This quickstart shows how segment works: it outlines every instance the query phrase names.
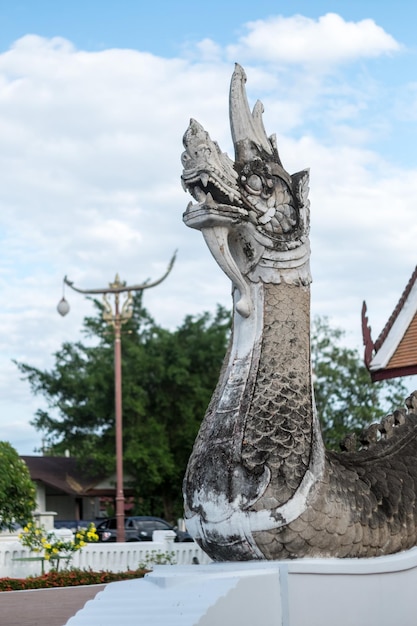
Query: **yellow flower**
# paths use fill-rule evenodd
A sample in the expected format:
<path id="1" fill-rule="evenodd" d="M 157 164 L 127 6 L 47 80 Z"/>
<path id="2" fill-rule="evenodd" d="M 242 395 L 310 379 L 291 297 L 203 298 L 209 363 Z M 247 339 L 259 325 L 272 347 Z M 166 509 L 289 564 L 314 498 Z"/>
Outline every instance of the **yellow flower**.
<path id="1" fill-rule="evenodd" d="M 60 551 L 56 548 L 53 548 L 52 551 L 55 555 L 57 553 Z"/>
<path id="2" fill-rule="evenodd" d="M 26 525 L 23 529 L 23 530 L 25 533 L 29 532 L 29 527 L 27 526 Z"/>
<path id="3" fill-rule="evenodd" d="M 45 560 L 50 560 L 50 555 L 47 553 L 46 552 L 44 556 Z"/>

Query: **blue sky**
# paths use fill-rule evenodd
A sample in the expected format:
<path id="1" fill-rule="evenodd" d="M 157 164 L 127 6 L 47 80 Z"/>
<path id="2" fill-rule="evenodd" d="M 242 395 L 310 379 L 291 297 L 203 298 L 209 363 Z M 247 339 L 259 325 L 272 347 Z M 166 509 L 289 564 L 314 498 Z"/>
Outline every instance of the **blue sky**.
<path id="1" fill-rule="evenodd" d="M 23 35 L 33 33 L 46 37 L 61 36 L 70 39 L 77 47 L 91 51 L 115 47 L 124 48 L 144 49 L 159 55 L 172 56 L 179 54 L 183 46 L 190 42 L 195 43 L 209 37 L 224 45 L 242 32 L 244 23 L 278 14 L 287 17 L 300 14 L 314 19 L 329 12 L 339 13 L 346 20 L 357 21 L 368 18 L 373 19 L 396 38 L 409 46 L 415 45 L 415 19 L 417 10 L 414 4 L 408 0 L 394 3 L 381 0 L 350 0 L 281 2 L 276 0 L 258 0 L 254 2 L 236 0 L 203 2 L 197 3 L 192 0 L 157 0 L 150 2 L 135 0 L 102 1 L 74 0 L 70 2 L 51 0 L 16 0 L 12 2 L 1 0 L 0 5 L 0 18 L 2 26 L 0 36 L 1 47 L 6 48 Z"/>
<path id="2" fill-rule="evenodd" d="M 3 439 L 9 440 L 21 454 L 31 454 L 42 440 L 29 424 L 42 399 L 32 397 L 27 384 L 21 381 L 12 358 L 43 368 L 52 366 L 52 354 L 65 341 L 78 339 L 83 316 L 91 312 L 89 301 L 70 293 L 71 314 L 62 320 L 55 312 L 65 274 L 81 288 L 97 287 L 112 281 L 116 272 L 131 284 L 162 275 L 174 249 L 180 251 L 173 272 L 164 285 L 145 293 L 145 303 L 158 323 L 174 329 L 186 315 L 215 309 L 217 303 L 230 305 L 230 285 L 214 263 L 199 234 L 184 227 L 181 216 L 189 200 L 180 187 L 182 137 L 191 116 L 197 119 L 228 154 L 233 156 L 228 119 L 228 88 L 235 60 L 246 68 L 249 101 L 261 99 L 265 107 L 264 121 L 268 134 L 276 133 L 282 161 L 289 172 L 311 168 L 312 312 L 329 317 L 332 324 L 345 329 L 347 343 L 361 350 L 360 309 L 365 297 L 375 338 L 387 320 L 415 266 L 417 171 L 417 6 L 410 2 L 355 1 L 343 2 L 171 2 L 13 1 L 0 0 L 0 287 L 0 416 Z"/>

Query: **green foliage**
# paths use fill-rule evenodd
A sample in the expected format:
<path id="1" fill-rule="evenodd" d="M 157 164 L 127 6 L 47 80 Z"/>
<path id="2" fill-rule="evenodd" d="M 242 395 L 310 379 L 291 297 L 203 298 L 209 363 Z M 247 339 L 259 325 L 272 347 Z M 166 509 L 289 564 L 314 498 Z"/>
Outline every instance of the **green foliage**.
<path id="1" fill-rule="evenodd" d="M 152 569 L 154 565 L 176 565 L 176 556 L 174 551 L 167 552 L 163 552 L 155 550 L 151 550 L 151 551 L 147 553 L 145 559 L 139 563 L 139 569 L 150 570 Z"/>
<path id="2" fill-rule="evenodd" d="M 32 522 L 28 522 L 19 535 L 19 539 L 22 544 L 27 547 L 33 552 L 38 553 L 42 559 L 53 562 L 57 571 L 62 560 L 67 567 L 76 551 L 81 550 L 88 543 L 99 541 L 94 523 L 90 523 L 88 527 L 77 530 L 72 539 L 65 541 L 57 537 L 55 531 L 48 531 L 42 526 L 38 526 Z"/>
<path id="3" fill-rule="evenodd" d="M 0 529 L 12 530 L 15 523 L 25 523 L 32 518 L 32 514 L 36 504 L 35 498 L 36 490 L 33 482 L 31 481 L 29 471 L 25 463 L 19 456 L 14 448 L 8 442 L 0 442 Z"/>
<path id="4" fill-rule="evenodd" d="M 122 347 L 124 475 L 131 477 L 136 503 L 132 513 L 160 515 L 171 521 L 182 514 L 181 486 L 187 462 L 200 424 L 217 381 L 229 338 L 230 314 L 219 306 L 215 315 L 188 316 L 174 332 L 158 326 L 143 307 L 140 295 L 134 299 L 133 316 L 123 328 Z M 65 343 L 55 355 L 55 362 L 51 371 L 43 371 L 23 363 L 16 364 L 35 394 L 43 395 L 48 401 L 48 410 L 38 410 L 32 424 L 45 434 L 51 454 L 64 454 L 66 448 L 82 462 L 113 474 L 115 466 L 115 440 L 113 338 L 110 327 L 101 319 L 102 305 L 94 300 L 97 314 L 84 320 L 85 342 Z M 373 384 L 358 352 L 342 345 L 343 331 L 329 327 L 328 319 L 318 318 L 313 322 L 312 339 L 312 358 L 315 380 L 316 401 L 327 447 L 337 448 L 340 440 L 347 432 L 358 431 L 402 404 L 407 393 L 402 380 L 392 380 Z"/>
<path id="5" fill-rule="evenodd" d="M 122 330 L 123 430 L 125 476 L 131 476 L 136 498 L 136 509 L 131 513 L 160 515 L 172 521 L 182 514 L 181 485 L 187 462 L 200 424 L 217 381 L 229 338 L 230 314 L 220 307 L 214 316 L 207 313 L 193 317 L 188 315 L 179 328 L 173 331 L 163 329 L 155 323 L 144 308 L 139 295 L 134 298 L 133 316 Z M 101 318 L 102 305 L 94 300 L 98 315 L 84 319 L 85 342 L 65 343 L 55 355 L 55 362 L 51 371 L 43 371 L 26 364 L 18 363 L 18 368 L 30 384 L 33 392 L 45 396 L 49 410 L 38 410 L 32 424 L 46 435 L 50 453 L 63 454 L 67 448 L 82 462 L 114 473 L 115 438 L 113 340 L 111 329 Z"/>
<path id="6" fill-rule="evenodd" d="M 331 328 L 327 319 L 318 317 L 313 320 L 312 337 L 312 361 L 316 404 L 321 423 L 326 446 L 332 449 L 338 449 L 340 440 L 349 432 L 359 433 L 370 423 L 379 421 L 386 414 L 403 405 L 408 391 L 400 378 L 373 383 L 358 351 L 341 345 L 344 334 L 343 330 Z"/>
<path id="7" fill-rule="evenodd" d="M 24 579 L 8 578 L 0 578 L 0 591 L 39 589 L 55 587 L 63 587 L 98 584 L 106 584 L 111 582 L 141 578 L 147 573 L 146 569 L 139 568 L 125 572 L 116 572 L 104 571 L 96 572 L 89 570 L 73 569 L 58 571 L 52 571 L 40 576 L 29 577 Z"/>

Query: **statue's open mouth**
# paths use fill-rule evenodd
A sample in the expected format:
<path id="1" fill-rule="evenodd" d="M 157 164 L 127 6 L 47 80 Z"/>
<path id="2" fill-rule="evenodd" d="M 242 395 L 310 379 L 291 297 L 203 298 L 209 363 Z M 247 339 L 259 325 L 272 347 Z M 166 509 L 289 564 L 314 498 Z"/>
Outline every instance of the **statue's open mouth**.
<path id="1" fill-rule="evenodd" d="M 182 177 L 183 188 L 190 193 L 199 205 L 214 205 L 235 203 L 242 204 L 237 192 L 233 189 L 227 187 L 222 180 L 216 177 L 215 174 L 203 171 L 193 172 L 184 173 Z M 193 205 L 191 202 L 187 208 Z"/>
<path id="2" fill-rule="evenodd" d="M 226 154 L 222 153 L 217 143 L 211 140 L 210 136 L 196 120 L 192 119 L 183 137 L 184 151 L 181 158 L 183 166 L 182 183 L 184 190 L 189 192 L 199 205 L 210 204 L 242 205 L 241 192 L 238 183 L 238 175 L 234 167 L 234 163 Z"/>

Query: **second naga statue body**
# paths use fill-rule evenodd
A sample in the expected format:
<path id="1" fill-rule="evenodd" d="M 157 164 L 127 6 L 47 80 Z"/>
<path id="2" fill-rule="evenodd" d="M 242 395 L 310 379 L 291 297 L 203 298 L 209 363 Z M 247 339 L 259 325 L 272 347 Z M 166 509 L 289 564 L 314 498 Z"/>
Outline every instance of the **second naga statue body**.
<path id="1" fill-rule="evenodd" d="M 185 133 L 182 182 L 197 203 L 190 203 L 184 215 L 185 224 L 201 231 L 217 263 L 233 283 L 234 317 L 232 338 L 218 384 L 197 437 L 184 480 L 185 511 L 188 529 L 203 549 L 215 560 L 279 559 L 303 557 L 369 557 L 402 551 L 417 544 L 417 417 L 412 410 L 395 412 L 380 428 L 380 440 L 366 449 L 336 453 L 325 450 L 314 402 L 310 355 L 310 303 L 308 170 L 290 176 L 281 164 L 274 136 L 267 138 L 262 121 L 262 104 L 258 101 L 251 113 L 246 96 L 244 70 L 237 64 L 230 86 L 230 119 L 235 152 L 235 162 L 220 150 L 200 124 L 193 120 Z"/>

